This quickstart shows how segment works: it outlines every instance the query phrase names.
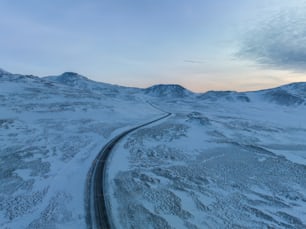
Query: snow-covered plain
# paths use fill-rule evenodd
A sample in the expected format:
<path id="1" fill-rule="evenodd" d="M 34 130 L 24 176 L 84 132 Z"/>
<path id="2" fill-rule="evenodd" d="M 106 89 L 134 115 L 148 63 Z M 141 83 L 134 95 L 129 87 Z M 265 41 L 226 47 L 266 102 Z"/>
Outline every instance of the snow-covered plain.
<path id="1" fill-rule="evenodd" d="M 300 83 L 263 91 L 242 93 L 213 91 L 201 94 L 195 94 L 177 85 L 157 85 L 147 89 L 128 88 L 91 81 L 84 77 L 72 72 L 44 78 L 11 74 L 0 70 L 0 228 L 10 229 L 27 228 L 86 228 L 86 177 L 92 163 L 103 146 L 113 137 L 130 128 L 162 116 L 164 111 L 173 113 L 170 117 L 131 133 L 116 146 L 107 164 L 107 194 L 109 198 L 111 221 L 118 228 L 306 228 L 306 102 L 306 83 Z"/>

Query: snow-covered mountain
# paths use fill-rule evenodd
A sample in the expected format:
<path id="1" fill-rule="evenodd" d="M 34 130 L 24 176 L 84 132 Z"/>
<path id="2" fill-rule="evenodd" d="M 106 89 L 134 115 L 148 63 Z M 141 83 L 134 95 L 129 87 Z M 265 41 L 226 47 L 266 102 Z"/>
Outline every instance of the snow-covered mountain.
<path id="1" fill-rule="evenodd" d="M 9 75 L 12 74 L 8 72 L 0 68 L 0 75 Z"/>
<path id="2" fill-rule="evenodd" d="M 247 93 L 240 93 L 233 91 L 209 91 L 207 92 L 202 94 L 197 97 L 200 99 L 205 100 L 216 101 L 220 100 L 231 101 L 250 102 L 250 98 L 245 94 Z"/>
<path id="3" fill-rule="evenodd" d="M 300 83 L 295 83 L 282 86 L 274 88 L 264 90 L 249 92 L 224 91 L 210 91 L 201 94 L 197 96 L 198 99 L 217 102 L 217 101 L 234 102 L 245 102 L 249 103 L 250 102 L 269 103 L 276 104 L 284 106 L 293 106 L 306 105 L 306 83 L 302 82 Z"/>
<path id="4" fill-rule="evenodd" d="M 103 146 L 115 136 L 130 128 L 165 115 L 164 111 L 171 112 L 172 116 L 131 133 L 117 144 L 107 164 L 107 187 L 110 219 L 117 228 L 174 228 L 306 228 L 306 155 L 306 104 L 306 83 L 296 83 L 270 89 L 252 92 L 214 91 L 199 94 L 191 92 L 178 85 L 156 85 L 146 89 L 130 88 L 96 82 L 78 74 L 69 72 L 57 76 L 41 77 L 13 74 L 0 69 L 0 228 L 12 229 L 27 228 L 87 228 L 85 191 L 87 174 L 95 158 Z"/>
<path id="5" fill-rule="evenodd" d="M 58 76 L 49 76 L 42 78 L 49 81 L 54 82 L 65 85 L 75 88 L 92 91 L 97 91 L 111 88 L 118 91 L 118 89 L 122 88 L 122 87 L 105 83 L 98 82 L 91 80 L 86 77 L 73 72 L 66 72 Z"/>
<path id="6" fill-rule="evenodd" d="M 294 83 L 286 85 L 271 89 L 264 90 L 256 93 L 261 93 L 263 97 L 269 101 L 276 103 L 280 105 L 284 105 L 288 106 L 295 105 L 306 105 L 306 83 L 300 82 L 302 83 Z"/>
<path id="7" fill-rule="evenodd" d="M 166 84 L 158 84 L 160 85 L 155 85 L 148 88 L 144 90 L 144 93 L 148 95 L 156 97 L 175 98 L 177 99 L 187 97 L 192 95 L 193 93 L 188 90 L 180 85 L 172 84 L 164 85 Z"/>
<path id="8" fill-rule="evenodd" d="M 305 99 L 306 97 L 306 82 L 296 82 L 298 83 L 293 83 L 278 87 L 270 90 L 282 90 L 286 91 L 286 92 L 291 94 Z M 269 90 L 270 89 L 266 90 L 269 91 Z"/>
<path id="9" fill-rule="evenodd" d="M 66 72 L 58 76 L 48 76 L 43 78 L 47 79 L 47 80 L 59 83 L 71 86 L 83 88 L 87 84 L 97 85 L 97 83 L 90 80 L 84 76 L 77 74 L 79 73 L 70 72 Z"/>

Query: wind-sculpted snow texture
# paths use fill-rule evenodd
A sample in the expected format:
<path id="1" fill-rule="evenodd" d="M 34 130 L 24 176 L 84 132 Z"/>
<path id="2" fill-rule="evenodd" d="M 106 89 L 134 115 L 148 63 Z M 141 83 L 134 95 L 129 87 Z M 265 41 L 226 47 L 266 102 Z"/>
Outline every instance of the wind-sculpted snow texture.
<path id="1" fill-rule="evenodd" d="M 85 208 L 89 201 L 85 195 L 87 174 L 96 156 L 108 141 L 126 130 L 162 116 L 167 112 L 173 113 L 170 117 L 135 131 L 124 138 L 114 147 L 107 164 L 106 196 L 112 223 L 118 228 L 306 228 L 306 118 L 306 83 L 298 83 L 263 91 L 239 93 L 230 91 L 195 94 L 177 85 L 157 85 L 147 89 L 129 88 L 95 82 L 75 73 L 68 72 L 61 75 L 43 78 L 13 74 L 0 70 L 0 228 L 11 229 L 28 228 L 87 228 Z"/>
<path id="2" fill-rule="evenodd" d="M 112 204 L 111 208 L 112 216 L 117 228 L 157 228 L 306 228 L 306 121 L 306 107 L 290 107 L 261 102 L 250 92 L 251 101 L 258 102 L 247 103 L 238 100 L 230 102 L 225 99 L 209 101 L 178 101 L 172 100 L 166 101 L 162 107 L 176 115 L 159 125 L 142 129 L 129 136 L 115 151 L 109 163 L 109 191 L 112 195 Z M 119 160 L 125 160 L 125 164 L 121 161 L 121 167 L 115 167 Z"/>

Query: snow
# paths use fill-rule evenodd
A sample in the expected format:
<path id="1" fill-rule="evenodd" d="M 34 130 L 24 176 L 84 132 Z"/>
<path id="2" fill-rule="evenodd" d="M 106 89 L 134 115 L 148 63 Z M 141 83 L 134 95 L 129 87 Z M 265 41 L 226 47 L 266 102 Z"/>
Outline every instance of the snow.
<path id="1" fill-rule="evenodd" d="M 250 102 L 214 98 L 214 101 L 190 98 L 177 100 L 170 98 L 161 100 L 150 98 L 164 110 L 175 113 L 172 117 L 155 126 L 139 130 L 125 138 L 114 151 L 109 164 L 109 192 L 111 207 L 111 217 L 116 224 L 116 228 L 142 228 L 138 225 L 144 225 L 148 228 L 221 228 L 225 227 L 262 228 L 266 227 L 279 228 L 305 228 L 306 202 L 305 154 L 306 106 L 289 106 L 272 103 L 261 96 L 252 92 Z M 120 160 L 120 168 L 115 167 Z"/>
<path id="2" fill-rule="evenodd" d="M 43 78 L 13 74 L 0 70 L 0 228 L 86 228 L 85 195 L 87 174 L 93 161 L 104 145 L 113 138 L 124 131 L 162 116 L 166 112 L 172 112 L 171 116 L 129 134 L 116 145 L 107 163 L 107 193 L 112 223 L 118 228 L 230 228 L 236 227 L 251 228 L 306 228 L 306 180 L 305 176 L 306 156 L 306 113 L 304 83 L 289 85 L 274 89 L 255 92 L 212 92 L 201 94 L 194 94 L 177 85 L 158 85 L 148 90 L 129 88 L 95 82 L 75 73 L 69 73 Z M 273 93 L 280 90 L 287 93 Z"/>
<path id="3" fill-rule="evenodd" d="M 0 91 L 0 141 L 1 147 L 0 158 L 1 182 L 0 191 L 0 228 L 86 228 L 84 199 L 86 176 L 92 162 L 105 143 L 118 133 L 133 126 L 137 125 L 155 117 L 159 117 L 161 112 L 153 108 L 148 104 L 144 102 L 124 100 L 103 95 L 103 93 L 85 92 L 77 88 L 52 82 L 45 79 L 15 75 L 8 77 L 1 78 Z"/>

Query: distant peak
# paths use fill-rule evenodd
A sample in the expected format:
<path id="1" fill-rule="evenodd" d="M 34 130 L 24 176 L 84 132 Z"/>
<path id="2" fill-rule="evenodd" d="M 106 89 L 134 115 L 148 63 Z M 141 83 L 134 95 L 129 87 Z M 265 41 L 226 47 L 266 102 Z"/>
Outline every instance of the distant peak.
<path id="1" fill-rule="evenodd" d="M 74 77 L 87 78 L 77 73 L 73 72 L 65 72 L 60 75 L 63 77 Z"/>
<path id="2" fill-rule="evenodd" d="M 306 87 L 306 82 L 293 82 L 295 83 L 291 83 L 286 85 L 284 85 L 279 88 L 292 88 L 294 89 L 301 88 L 305 89 Z"/>
<path id="3" fill-rule="evenodd" d="M 63 75 L 76 76 L 80 74 L 73 72 L 65 72 L 61 74 Z"/>
<path id="4" fill-rule="evenodd" d="M 188 90 L 186 89 L 182 86 L 178 84 L 156 84 L 158 85 L 154 85 L 146 89 L 159 89 L 157 88 L 162 89 L 175 89 L 184 90 Z"/>
<path id="5" fill-rule="evenodd" d="M 148 94 L 155 96 L 168 97 L 183 97 L 187 96 L 192 93 L 182 86 L 177 84 L 158 84 L 145 89 L 145 93 Z"/>
<path id="6" fill-rule="evenodd" d="M 65 72 L 61 74 L 58 78 L 66 81 L 67 80 L 74 80 L 72 81 L 81 79 L 84 80 L 88 80 L 88 78 L 86 78 L 86 77 L 74 72 Z"/>
<path id="7" fill-rule="evenodd" d="M 0 69 L 0 75 L 11 75 L 11 73 L 2 69 L 1 67 Z"/>

